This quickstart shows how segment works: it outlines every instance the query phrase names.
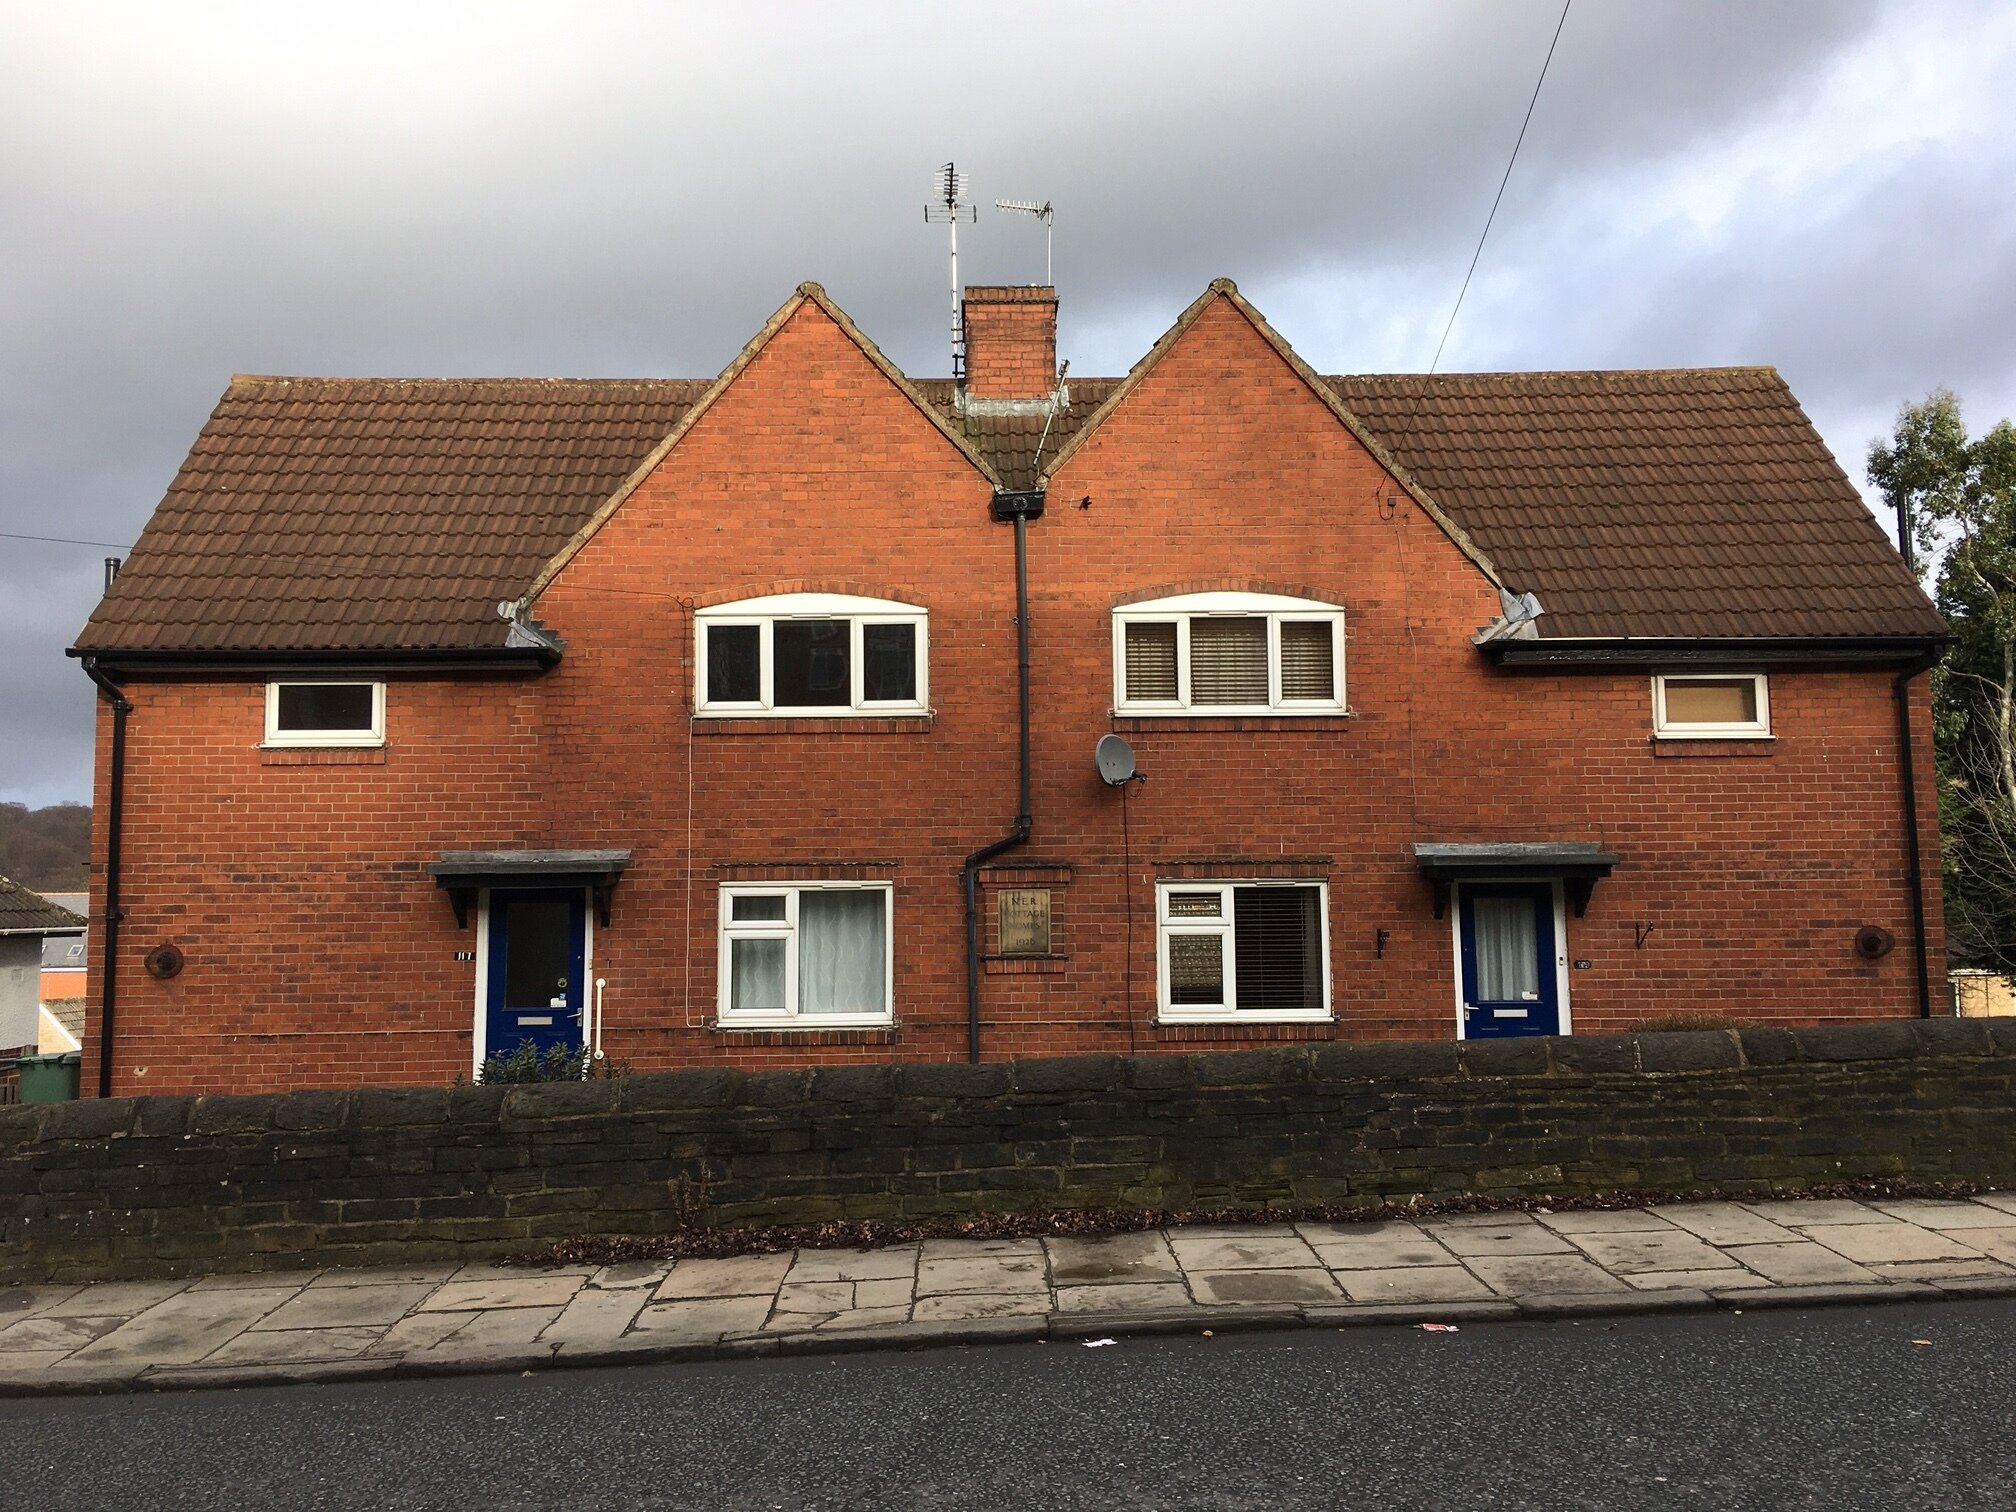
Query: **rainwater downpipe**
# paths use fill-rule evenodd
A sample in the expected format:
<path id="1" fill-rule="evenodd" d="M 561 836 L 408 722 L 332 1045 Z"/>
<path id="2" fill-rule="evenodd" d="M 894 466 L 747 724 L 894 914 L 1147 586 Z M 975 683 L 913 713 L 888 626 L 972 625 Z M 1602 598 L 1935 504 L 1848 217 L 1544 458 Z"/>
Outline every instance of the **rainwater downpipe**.
<path id="1" fill-rule="evenodd" d="M 126 726 L 133 707 L 120 685 L 100 669 L 95 658 L 84 658 L 83 669 L 111 705 L 113 713 L 106 827 L 107 835 L 101 978 L 101 1015 L 98 1030 L 98 1097 L 111 1097 L 119 926 L 124 916 L 120 901 Z"/>
<path id="2" fill-rule="evenodd" d="M 1926 919 L 1909 686 L 1917 676 L 1937 663 L 1940 653 L 1936 648 L 1909 662 L 1897 675 L 1892 685 L 1896 706 L 1903 816 L 1905 832 L 1913 942 L 1917 983 L 1918 1017 L 1931 1018 L 1930 970 L 1926 941 Z"/>
<path id="3" fill-rule="evenodd" d="M 999 855 L 1028 841 L 1032 830 L 1031 795 L 1031 734 L 1030 641 L 1026 530 L 1028 521 L 1042 516 L 1046 494 L 1038 492 L 996 492 L 991 510 L 995 519 L 1013 521 L 1016 565 L 1016 618 L 1018 649 L 1019 737 L 1018 749 L 1018 810 L 1009 834 L 967 855 L 963 869 L 969 1062 L 981 1061 L 980 986 L 980 940 L 977 878 L 980 867 Z"/>

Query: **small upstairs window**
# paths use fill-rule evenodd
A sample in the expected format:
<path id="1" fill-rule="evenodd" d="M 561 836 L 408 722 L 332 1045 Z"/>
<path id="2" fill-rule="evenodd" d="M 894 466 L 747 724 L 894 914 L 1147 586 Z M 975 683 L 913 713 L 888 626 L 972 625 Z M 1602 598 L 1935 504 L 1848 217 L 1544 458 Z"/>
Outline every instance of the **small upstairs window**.
<path id="1" fill-rule="evenodd" d="M 1660 674 L 1653 678 L 1655 736 L 1665 739 L 1755 739 L 1770 736 L 1767 677 L 1762 673 L 1689 673 Z"/>
<path id="2" fill-rule="evenodd" d="M 833 716 L 925 712 L 927 705 L 927 613 L 923 608 L 891 601 L 840 595 L 796 594 L 772 596 L 713 607 L 698 612 L 698 712 L 703 714 Z"/>
<path id="3" fill-rule="evenodd" d="M 1274 595 L 1204 592 L 1129 605 L 1114 611 L 1116 713 L 1261 714 L 1338 713 L 1344 710 L 1344 614 L 1338 605 Z"/>
<path id="4" fill-rule="evenodd" d="M 385 683 L 374 681 L 340 680 L 278 680 L 267 683 L 265 741 L 266 746 L 338 747 L 383 745 L 385 728 Z"/>

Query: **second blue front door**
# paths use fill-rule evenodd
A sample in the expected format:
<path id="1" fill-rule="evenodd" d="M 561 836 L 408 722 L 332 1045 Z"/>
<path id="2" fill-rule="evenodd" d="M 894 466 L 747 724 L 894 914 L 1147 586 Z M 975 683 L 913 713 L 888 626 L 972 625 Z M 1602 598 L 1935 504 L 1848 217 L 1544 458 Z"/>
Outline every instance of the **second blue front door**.
<path id="1" fill-rule="evenodd" d="M 1458 890 L 1463 1029 L 1465 1039 L 1560 1033 L 1561 1025 L 1554 890 L 1552 882 L 1463 883 Z"/>
<path id="2" fill-rule="evenodd" d="M 557 1045 L 573 1052 L 582 1044 L 586 942 L 586 914 L 583 895 L 577 891 L 498 891 L 490 894 L 485 1051 L 488 1056 L 509 1055 L 528 1040 L 542 1056 Z"/>

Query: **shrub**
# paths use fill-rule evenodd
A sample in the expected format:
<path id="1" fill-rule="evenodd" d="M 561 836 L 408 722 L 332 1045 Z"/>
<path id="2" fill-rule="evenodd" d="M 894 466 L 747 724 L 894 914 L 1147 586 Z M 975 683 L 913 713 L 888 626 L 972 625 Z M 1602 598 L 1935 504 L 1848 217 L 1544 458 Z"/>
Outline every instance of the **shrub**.
<path id="1" fill-rule="evenodd" d="M 593 1061 L 586 1045 L 570 1049 L 562 1045 L 553 1045 L 542 1056 L 530 1038 L 520 1041 L 516 1048 L 507 1053 L 488 1055 L 476 1075 L 478 1084 L 522 1084 L 575 1081 L 622 1075 L 628 1063 Z"/>

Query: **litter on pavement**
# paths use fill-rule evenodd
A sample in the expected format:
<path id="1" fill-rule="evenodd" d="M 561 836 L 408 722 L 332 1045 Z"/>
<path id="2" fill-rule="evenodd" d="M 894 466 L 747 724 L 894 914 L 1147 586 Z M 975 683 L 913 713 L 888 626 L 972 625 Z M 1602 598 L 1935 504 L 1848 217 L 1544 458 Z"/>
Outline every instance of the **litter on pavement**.
<path id="1" fill-rule="evenodd" d="M 1083 1341 L 1083 1347 L 1094 1348 L 1114 1345 L 1116 1341 L 1111 1337 Z"/>
<path id="2" fill-rule="evenodd" d="M 1419 1325 L 1420 1330 L 1435 1333 L 1455 1333 L 1459 1331 L 1458 1326 L 1439 1323 L 1424 1323 Z"/>

